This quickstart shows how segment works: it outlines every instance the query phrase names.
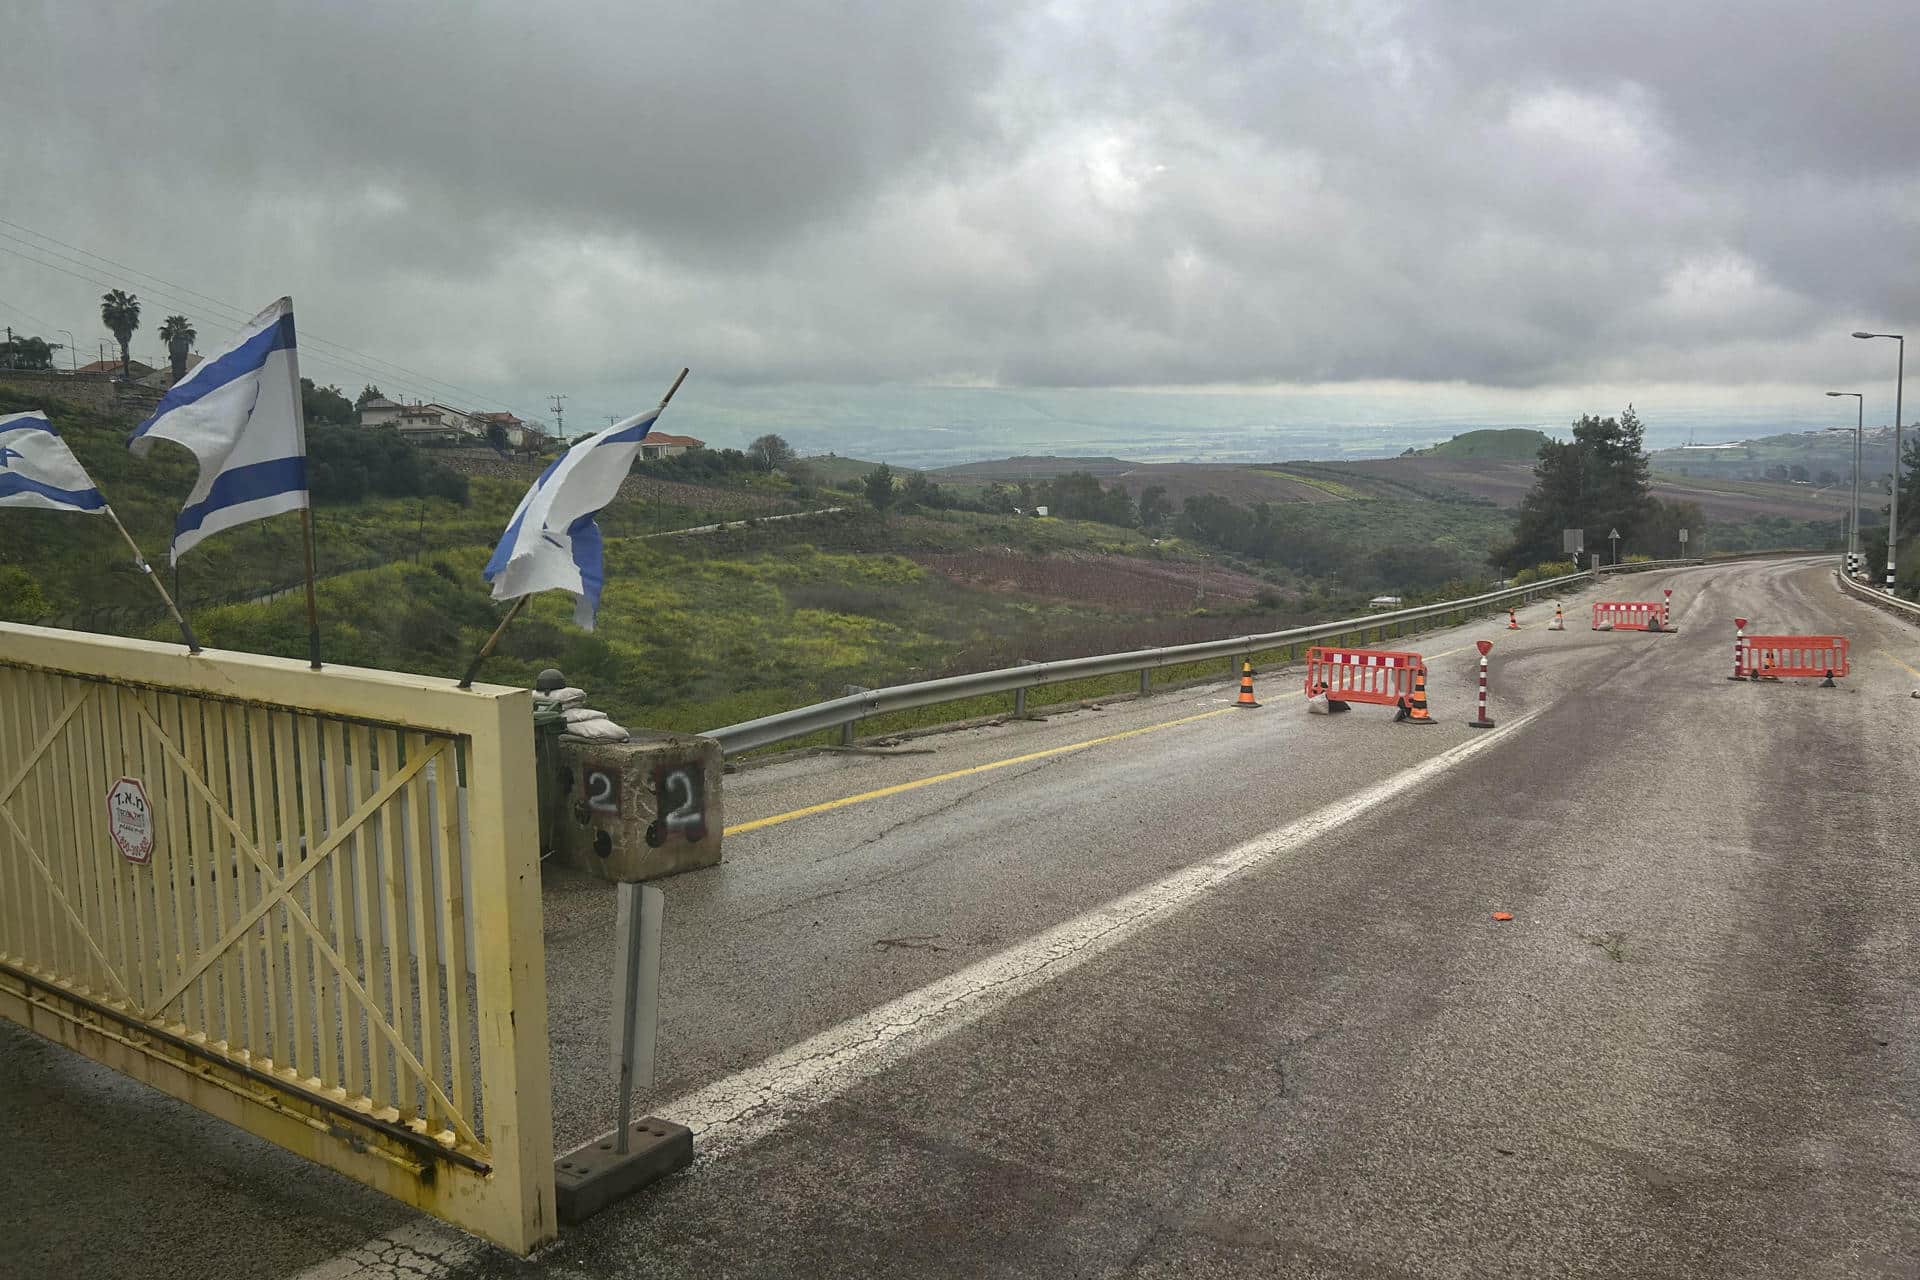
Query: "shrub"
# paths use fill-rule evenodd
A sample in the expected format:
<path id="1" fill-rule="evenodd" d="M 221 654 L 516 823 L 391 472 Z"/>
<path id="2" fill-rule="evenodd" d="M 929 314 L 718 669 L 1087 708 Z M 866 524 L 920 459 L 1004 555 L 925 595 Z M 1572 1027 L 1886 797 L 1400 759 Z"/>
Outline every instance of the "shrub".
<path id="1" fill-rule="evenodd" d="M 1538 564 L 1530 568 L 1521 570 L 1512 576 L 1512 585 L 1520 585 L 1539 580 L 1568 575 L 1577 571 L 1577 565 L 1572 561 L 1557 561 Z"/>

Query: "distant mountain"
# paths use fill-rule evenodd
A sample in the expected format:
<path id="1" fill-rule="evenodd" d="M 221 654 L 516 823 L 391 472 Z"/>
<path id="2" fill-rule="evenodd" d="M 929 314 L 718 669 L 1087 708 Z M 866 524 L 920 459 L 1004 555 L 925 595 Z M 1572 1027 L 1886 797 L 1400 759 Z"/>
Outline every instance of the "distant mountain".
<path id="1" fill-rule="evenodd" d="M 1763 436 L 1721 445 L 1695 445 L 1654 451 L 1650 457 L 1655 473 L 1719 480 L 1766 481 L 1823 487 L 1851 484 L 1854 442 L 1852 430 L 1786 433 Z M 1893 471 L 1893 430 L 1889 427 L 1866 429 L 1862 443 L 1862 493 L 1884 492 L 1883 479 Z"/>

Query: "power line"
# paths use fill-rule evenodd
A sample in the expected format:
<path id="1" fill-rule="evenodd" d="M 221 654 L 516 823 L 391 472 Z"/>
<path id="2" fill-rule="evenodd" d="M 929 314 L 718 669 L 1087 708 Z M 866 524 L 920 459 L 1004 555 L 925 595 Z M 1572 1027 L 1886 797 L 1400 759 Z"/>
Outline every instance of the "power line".
<path id="1" fill-rule="evenodd" d="M 426 398 L 451 392 L 477 405 L 489 402 L 500 403 L 496 398 L 366 353 L 303 329 L 300 335 L 302 348 L 313 346 L 332 349 L 336 354 L 316 353 L 347 368 L 391 381 L 395 373 L 425 386 L 429 391 L 436 386 L 445 389 Z M 155 282 L 161 291 L 143 284 L 138 287 L 158 294 L 163 300 L 172 297 L 175 304 L 187 307 L 210 306 L 230 313 L 230 317 L 220 317 L 235 325 L 245 324 L 253 314 L 205 294 L 0 217 L 0 224 L 133 275 Z M 0 231 L 0 236 L 33 250 L 90 270 L 98 268 L 30 241 Z M 25 259 L 72 276 L 76 273 L 35 258 Z M 97 284 L 104 283 L 93 277 L 75 276 Z M 0 251 L 12 252 L 19 257 L 27 256 L 0 246 Z M 162 290 L 177 291 L 171 296 Z M 518 406 L 508 406 L 522 412 Z"/>
<path id="2" fill-rule="evenodd" d="M 94 275 L 87 275 L 29 255 L 0 243 L 0 253 L 4 253 L 83 281 L 95 287 L 114 287 L 114 283 Z M 392 383 L 392 378 L 378 370 L 324 351 L 310 353 L 318 356 L 318 363 L 327 364 L 350 371 L 357 376 L 372 376 Z M 169 305 L 192 306 L 162 291 L 142 287 L 148 296 Z M 245 320 L 231 320 L 216 316 L 224 323 L 244 324 Z M 403 385 L 402 391 L 417 391 L 421 389 Z M 434 395 L 430 392 L 422 399 L 434 399 Z"/>
<path id="3" fill-rule="evenodd" d="M 391 373 L 313 346 L 311 335 L 302 333 L 301 345 L 310 369 L 316 365 L 352 375 L 346 381 L 361 377 L 395 386 L 401 395 L 424 401 L 434 401 L 449 397 L 431 388 L 414 385 L 410 382 L 396 382 Z M 84 274 L 18 251 L 0 242 L 0 252 L 83 281 L 96 287 L 112 288 L 116 283 L 94 275 Z M 201 308 L 160 290 L 151 289 L 144 285 L 140 288 L 150 298 L 167 305 L 197 310 Z M 240 326 L 246 319 L 232 320 L 215 315 L 221 322 Z"/>
<path id="4" fill-rule="evenodd" d="M 125 272 L 151 280 L 163 287 L 217 308 L 224 308 L 237 314 L 236 324 L 245 324 L 252 314 L 223 301 L 142 270 L 106 257 L 1 217 L 0 224 L 22 231 L 33 237 L 73 251 Z M 483 401 L 489 398 L 466 388 L 345 346 L 316 334 L 302 334 L 303 341 L 334 348 L 342 353 L 385 366 L 425 384 L 438 386 Z M 50 253 L 54 251 L 13 236 L 7 236 L 17 243 L 25 244 L 37 252 Z M 53 254 L 77 265 L 92 267 L 61 254 Z"/>

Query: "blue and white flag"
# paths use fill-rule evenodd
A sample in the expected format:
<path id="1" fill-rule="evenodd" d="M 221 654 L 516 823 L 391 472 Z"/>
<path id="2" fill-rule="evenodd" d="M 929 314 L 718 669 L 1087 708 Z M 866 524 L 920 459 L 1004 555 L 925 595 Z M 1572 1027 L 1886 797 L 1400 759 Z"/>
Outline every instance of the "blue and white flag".
<path id="1" fill-rule="evenodd" d="M 108 506 L 101 492 L 43 412 L 36 411 L 0 416 L 0 505 L 99 514 Z"/>
<path id="2" fill-rule="evenodd" d="M 484 571 L 495 600 L 506 601 L 544 590 L 564 589 L 576 596 L 576 624 L 592 631 L 604 580 L 602 537 L 594 517 L 614 498 L 661 410 L 655 407 L 581 441 L 547 467 L 524 497 Z"/>
<path id="3" fill-rule="evenodd" d="M 306 448 L 291 299 L 281 298 L 253 319 L 232 345 L 199 365 L 166 393 L 153 414 L 138 426 L 128 441 L 134 454 L 145 457 L 155 439 L 168 439 L 189 448 L 200 460 L 199 478 L 178 518 L 171 549 L 172 562 L 207 536 L 245 523 L 309 506 Z"/>

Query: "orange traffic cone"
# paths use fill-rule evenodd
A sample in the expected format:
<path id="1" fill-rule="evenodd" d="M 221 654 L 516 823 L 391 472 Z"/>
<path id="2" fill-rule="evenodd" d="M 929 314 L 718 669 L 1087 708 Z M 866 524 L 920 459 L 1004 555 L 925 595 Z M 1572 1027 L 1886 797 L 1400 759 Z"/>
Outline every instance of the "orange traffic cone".
<path id="1" fill-rule="evenodd" d="M 1234 706 L 1246 708 L 1256 708 L 1262 705 L 1255 701 L 1253 683 L 1253 670 L 1250 660 L 1243 659 L 1243 668 L 1239 695 Z"/>
<path id="2" fill-rule="evenodd" d="M 1560 605 L 1556 604 L 1554 620 L 1549 624 L 1547 629 L 1551 631 L 1565 631 L 1563 611 Z"/>
<path id="3" fill-rule="evenodd" d="M 1416 725 L 1431 725 L 1437 723 L 1430 715 L 1426 693 L 1426 672 L 1424 667 L 1415 668 L 1413 692 L 1410 699 L 1403 700 L 1396 721 Z"/>
<path id="4" fill-rule="evenodd" d="M 1509 612 L 1509 622 L 1507 630 L 1516 630 L 1521 629 L 1517 621 L 1514 608 L 1510 607 Z"/>

